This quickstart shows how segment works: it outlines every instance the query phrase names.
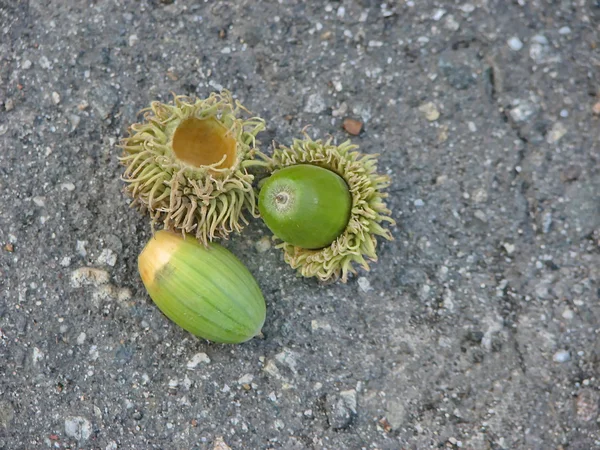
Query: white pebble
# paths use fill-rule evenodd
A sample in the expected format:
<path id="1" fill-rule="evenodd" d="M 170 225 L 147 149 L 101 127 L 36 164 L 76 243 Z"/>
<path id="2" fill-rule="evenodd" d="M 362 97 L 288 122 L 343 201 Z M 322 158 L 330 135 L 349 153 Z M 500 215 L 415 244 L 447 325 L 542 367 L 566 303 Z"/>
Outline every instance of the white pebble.
<path id="1" fill-rule="evenodd" d="M 66 182 L 61 184 L 61 188 L 68 191 L 72 191 L 75 190 L 75 186 L 74 184 L 70 182 Z"/>
<path id="2" fill-rule="evenodd" d="M 446 14 L 446 10 L 442 9 L 436 9 L 433 14 L 432 18 L 434 21 L 438 21 Z"/>
<path id="3" fill-rule="evenodd" d="M 71 417 L 67 417 L 64 424 L 65 434 L 69 437 L 76 439 L 78 441 L 84 441 L 88 439 L 91 435 L 92 431 L 92 426 L 90 422 L 86 419 L 82 417 L 76 416 Z"/>
<path id="4" fill-rule="evenodd" d="M 187 363 L 187 369 L 189 370 L 193 370 L 201 363 L 209 364 L 211 361 L 207 354 L 203 352 L 194 355 Z"/>
<path id="5" fill-rule="evenodd" d="M 561 350 L 557 352 L 556 352 L 553 357 L 553 361 L 560 363 L 568 362 L 571 358 L 570 352 L 566 350 Z"/>
<path id="6" fill-rule="evenodd" d="M 359 277 L 357 281 L 360 289 L 361 290 L 366 293 L 372 290 L 372 288 L 369 281 L 366 277 Z"/>
<path id="7" fill-rule="evenodd" d="M 139 40 L 138 36 L 134 34 L 129 36 L 128 41 L 130 47 L 134 46 Z"/>
<path id="8" fill-rule="evenodd" d="M 81 332 L 77 338 L 76 342 L 77 342 L 78 345 L 80 345 L 84 344 L 86 338 L 86 334 L 85 332 Z"/>
<path id="9" fill-rule="evenodd" d="M 61 259 L 60 264 L 63 267 L 69 267 L 71 264 L 71 257 L 67 256 L 66 256 Z"/>
<path id="10" fill-rule="evenodd" d="M 559 28 L 559 34 L 563 35 L 567 35 L 571 33 L 571 31 L 570 27 L 566 26 Z"/>
<path id="11" fill-rule="evenodd" d="M 22 68 L 25 70 L 27 70 L 31 68 L 32 66 L 32 62 L 29 60 L 25 60 L 22 65 Z"/>
<path id="12" fill-rule="evenodd" d="M 60 103 L 61 99 L 60 94 L 54 91 L 51 95 L 52 95 L 52 100 L 55 105 L 57 105 Z"/>
<path id="13" fill-rule="evenodd" d="M 107 265 L 113 267 L 116 263 L 117 259 L 117 255 L 110 249 L 103 249 L 97 260 L 98 264 L 103 265 Z"/>
<path id="14" fill-rule="evenodd" d="M 249 384 L 253 381 L 254 377 L 252 374 L 245 374 L 245 375 L 238 379 L 238 384 Z"/>
<path id="15" fill-rule="evenodd" d="M 415 207 L 420 207 L 424 206 L 424 201 L 421 199 L 415 199 L 413 203 Z"/>
<path id="16" fill-rule="evenodd" d="M 520 51 L 523 47 L 523 42 L 517 37 L 511 37 L 507 42 L 508 46 L 514 51 Z"/>

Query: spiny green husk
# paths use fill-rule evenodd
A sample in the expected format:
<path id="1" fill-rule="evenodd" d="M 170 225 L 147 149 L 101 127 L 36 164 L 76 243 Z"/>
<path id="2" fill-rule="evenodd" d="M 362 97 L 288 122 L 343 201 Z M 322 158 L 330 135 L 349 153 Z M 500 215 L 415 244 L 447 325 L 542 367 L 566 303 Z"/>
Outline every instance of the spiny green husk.
<path id="1" fill-rule="evenodd" d="M 359 147 L 347 141 L 337 146 L 332 144 L 330 139 L 324 142 L 320 140 L 312 140 L 308 136 L 302 140 L 296 139 L 290 147 L 281 146 L 275 149 L 272 156 L 268 160 L 270 169 L 274 170 L 297 164 L 313 164 L 333 171 L 342 177 L 348 185 L 352 196 L 352 208 L 349 222 L 344 232 L 327 247 L 317 250 L 303 249 L 284 242 L 276 246 L 284 250 L 284 260 L 304 277 L 316 277 L 322 281 L 335 280 L 341 277 L 342 282 L 346 282 L 349 272 L 356 273 L 352 263 L 359 263 L 365 270 L 370 270 L 367 260 L 376 261 L 376 235 L 389 240 L 393 239 L 390 231 L 382 226 L 383 221 L 395 226 L 395 221 L 390 217 L 391 213 L 383 201 L 387 194 L 380 192 L 391 184 L 388 176 L 377 174 L 377 155 L 363 154 L 354 150 Z"/>
<path id="2" fill-rule="evenodd" d="M 204 245 L 216 238 L 226 238 L 232 232 L 240 232 L 248 221 L 245 216 L 245 211 L 257 218 L 255 194 L 252 184 L 254 177 L 247 170 L 253 163 L 256 142 L 255 137 L 265 126 L 264 121 L 256 117 L 241 117 L 249 115 L 244 107 L 234 100 L 229 92 L 224 91 L 219 94 L 213 92 L 206 100 L 175 95 L 172 104 L 166 104 L 155 101 L 145 111 L 143 122 L 132 125 L 129 130 L 129 136 L 122 140 L 123 156 L 119 159 L 126 168 L 122 179 L 127 182 L 126 190 L 133 198 L 133 204 L 150 213 L 153 227 L 156 223 L 162 223 L 164 228 L 194 234 Z M 177 159 L 172 147 L 174 134 L 179 124 L 192 117 L 199 119 L 216 119 L 228 130 L 227 134 L 236 140 L 235 162 L 229 168 L 218 168 L 222 161 L 209 165 L 197 167 Z"/>

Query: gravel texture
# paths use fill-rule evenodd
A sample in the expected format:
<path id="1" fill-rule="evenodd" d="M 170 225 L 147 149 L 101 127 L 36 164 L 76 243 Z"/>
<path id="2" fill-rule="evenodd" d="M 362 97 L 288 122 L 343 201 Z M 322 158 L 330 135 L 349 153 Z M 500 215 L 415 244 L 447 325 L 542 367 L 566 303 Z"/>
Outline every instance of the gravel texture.
<path id="1" fill-rule="evenodd" d="M 600 382 L 600 138 L 600 4 L 595 0 L 345 1 L 152 1 L 0 0 L 0 449 L 430 449 L 600 449 L 598 409 Z M 267 119 L 267 131 L 259 135 L 265 152 L 272 140 L 288 144 L 305 126 L 312 137 L 352 138 L 365 152 L 381 154 L 380 169 L 392 176 L 389 203 L 397 223 L 394 242 L 379 242 L 379 262 L 344 284 L 323 285 L 296 277 L 269 240 L 266 228 L 258 221 L 224 244 L 246 263 L 264 291 L 268 307 L 264 337 L 239 346 L 214 345 L 192 337 L 168 322 L 146 295 L 136 270 L 136 258 L 150 234 L 149 220 L 130 207 L 122 191 L 116 143 L 150 100 L 169 100 L 171 93 L 206 95 L 223 87 L 230 89 L 249 109 Z M 361 123 L 356 137 L 342 127 L 347 118 Z"/>

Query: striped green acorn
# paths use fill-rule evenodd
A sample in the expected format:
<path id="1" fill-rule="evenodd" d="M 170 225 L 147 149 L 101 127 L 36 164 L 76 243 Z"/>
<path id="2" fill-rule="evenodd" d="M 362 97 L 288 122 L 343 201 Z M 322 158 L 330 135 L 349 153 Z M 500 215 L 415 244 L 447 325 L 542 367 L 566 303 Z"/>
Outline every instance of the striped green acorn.
<path id="1" fill-rule="evenodd" d="M 150 240 L 138 258 L 138 268 L 145 287 L 151 298 L 165 315 L 179 326 L 195 335 L 215 342 L 226 343 L 242 343 L 259 334 L 264 323 L 266 311 L 265 300 L 257 283 L 247 268 L 228 250 L 217 244 L 211 244 L 207 247 L 198 242 L 192 235 L 184 236 L 163 230 L 156 233 Z"/>
<path id="2" fill-rule="evenodd" d="M 313 165 L 301 164 L 278 170 L 265 181 L 261 188 L 259 196 L 259 211 L 265 223 L 275 236 L 287 243 L 304 249 L 319 249 L 329 245 L 344 231 L 349 220 L 352 200 L 347 183 L 333 171 Z"/>

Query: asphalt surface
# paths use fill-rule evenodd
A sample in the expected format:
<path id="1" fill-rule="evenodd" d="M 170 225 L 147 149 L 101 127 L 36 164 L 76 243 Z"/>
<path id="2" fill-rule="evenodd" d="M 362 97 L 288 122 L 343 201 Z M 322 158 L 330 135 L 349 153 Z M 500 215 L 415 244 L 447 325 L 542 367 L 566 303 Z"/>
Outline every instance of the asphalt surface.
<path id="1" fill-rule="evenodd" d="M 287 1 L 0 1 L 0 449 L 430 449 L 600 449 L 598 414 L 600 378 L 600 143 L 600 3 L 591 0 L 353 1 Z M 271 140 L 289 144 L 308 124 L 311 137 L 351 138 L 364 152 L 380 154 L 380 170 L 393 178 L 388 203 L 397 222 L 393 242 L 379 242 L 379 262 L 344 284 L 324 285 L 297 277 L 269 242 L 267 228 L 259 221 L 225 243 L 251 270 L 266 296 L 267 316 L 263 338 L 238 346 L 215 345 L 195 338 L 170 323 L 148 299 L 137 272 L 136 257 L 151 234 L 148 219 L 130 207 L 122 188 L 116 143 L 151 100 L 168 101 L 172 93 L 203 96 L 225 87 L 268 124 L 260 147 L 268 153 Z M 364 122 L 362 134 L 351 137 L 341 126 L 346 117 Z"/>

